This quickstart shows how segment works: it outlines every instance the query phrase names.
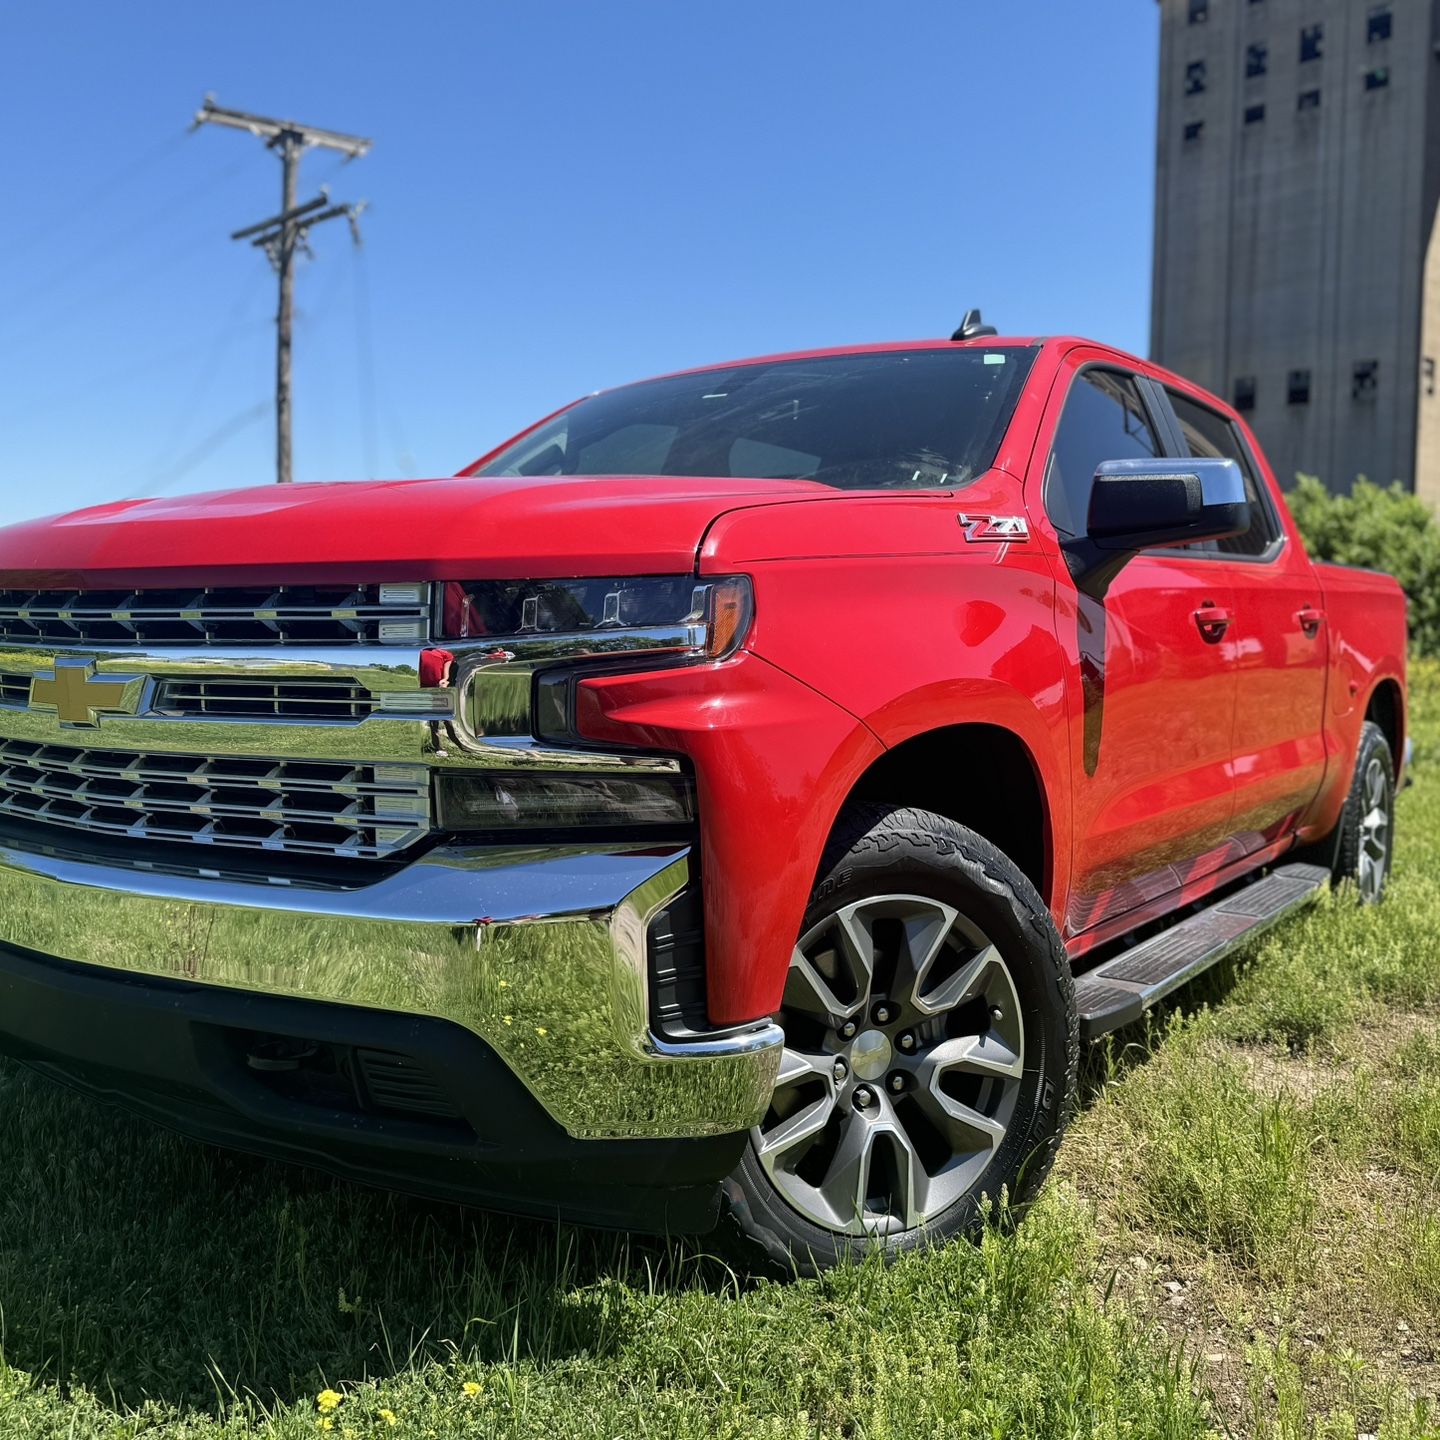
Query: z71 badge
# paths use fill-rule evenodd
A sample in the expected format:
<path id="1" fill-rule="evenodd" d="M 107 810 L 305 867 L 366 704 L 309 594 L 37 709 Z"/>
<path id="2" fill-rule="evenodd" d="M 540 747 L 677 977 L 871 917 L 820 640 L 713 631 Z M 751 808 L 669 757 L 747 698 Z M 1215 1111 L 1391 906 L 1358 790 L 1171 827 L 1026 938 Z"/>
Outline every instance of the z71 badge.
<path id="1" fill-rule="evenodd" d="M 967 542 L 1022 542 L 1028 540 L 1028 525 L 1025 517 L 998 515 L 972 515 L 961 513 L 957 518 L 964 531 Z"/>

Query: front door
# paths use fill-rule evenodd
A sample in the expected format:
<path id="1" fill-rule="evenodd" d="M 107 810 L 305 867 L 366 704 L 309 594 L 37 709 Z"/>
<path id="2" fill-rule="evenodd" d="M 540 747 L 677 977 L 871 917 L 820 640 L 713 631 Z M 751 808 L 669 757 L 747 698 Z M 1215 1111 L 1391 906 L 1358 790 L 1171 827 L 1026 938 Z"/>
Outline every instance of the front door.
<path id="1" fill-rule="evenodd" d="M 1149 902 L 1161 899 L 1234 859 L 1231 751 L 1236 679 L 1230 623 L 1235 608 L 1229 582 L 1214 561 L 1183 548 L 1141 554 L 1124 567 L 1102 596 L 1082 595 L 1061 579 L 1060 640 L 1073 655 L 1071 717 L 1074 818 L 1071 886 L 1064 916 L 1066 937 L 1080 934 Z M 1086 365 L 1082 350 L 1062 374 L 1050 407 L 1054 429 L 1044 480 L 1044 510 L 1060 536 L 1082 535 L 1094 473 L 1102 461 L 1162 456 L 1163 408 L 1134 375 L 1110 365 Z"/>

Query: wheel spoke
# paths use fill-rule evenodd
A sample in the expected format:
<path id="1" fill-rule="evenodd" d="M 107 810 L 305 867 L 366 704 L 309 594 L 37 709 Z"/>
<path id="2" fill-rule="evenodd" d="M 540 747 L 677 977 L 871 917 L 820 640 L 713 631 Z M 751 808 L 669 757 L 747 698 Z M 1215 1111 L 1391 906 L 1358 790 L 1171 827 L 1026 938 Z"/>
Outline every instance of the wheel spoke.
<path id="1" fill-rule="evenodd" d="M 939 902 L 917 897 L 907 903 L 905 912 L 897 916 L 903 932 L 904 943 L 897 957 L 891 988 L 891 997 L 902 1004 L 914 1004 L 916 996 L 923 991 L 937 960 L 946 948 L 957 914 L 952 908 Z"/>
<path id="2" fill-rule="evenodd" d="M 821 1191 L 840 1229 L 856 1230 L 862 1227 L 876 1128 L 855 1116 L 844 1125 L 840 1142 L 821 1183 Z"/>
<path id="3" fill-rule="evenodd" d="M 934 1047 L 924 1058 L 918 1069 L 926 1084 L 936 1084 L 942 1075 L 953 1070 L 990 1077 L 1018 1078 L 1023 1072 L 1023 1058 L 1009 1048 L 994 1031 L 979 1035 L 955 1037 Z"/>
<path id="4" fill-rule="evenodd" d="M 985 945 L 950 976 L 931 990 L 925 990 L 925 975 L 916 986 L 912 1004 L 924 1014 L 940 1014 L 955 1008 L 979 989 L 979 983 L 999 959 L 998 952 L 993 945 Z"/>
<path id="5" fill-rule="evenodd" d="M 992 1118 L 942 1090 L 937 1082 L 917 1092 L 917 1099 L 954 1142 L 967 1135 L 973 1142 L 967 1147 L 969 1151 L 980 1150 L 992 1153 L 1004 1138 L 1007 1128 L 1003 1122 Z"/>
<path id="6" fill-rule="evenodd" d="M 836 980 L 843 973 L 847 982 L 845 996 L 836 993 L 831 982 L 806 952 L 804 941 L 794 949 L 783 995 L 783 1007 L 813 1016 L 827 1023 L 850 1017 L 862 1009 L 869 995 L 870 969 L 874 959 L 856 949 L 846 927 L 837 924 L 828 932 L 843 936 L 841 943 L 832 945 L 827 952 L 837 969 Z"/>
<path id="7" fill-rule="evenodd" d="M 757 1136 L 759 1155 L 769 1165 L 776 1163 L 779 1157 L 810 1138 L 824 1128 L 835 1106 L 834 1080 L 826 1058 L 785 1049 L 775 1087 L 777 1094 L 792 1086 L 809 1081 L 820 1081 L 824 1089 L 814 1100 L 769 1128 L 762 1127 Z"/>

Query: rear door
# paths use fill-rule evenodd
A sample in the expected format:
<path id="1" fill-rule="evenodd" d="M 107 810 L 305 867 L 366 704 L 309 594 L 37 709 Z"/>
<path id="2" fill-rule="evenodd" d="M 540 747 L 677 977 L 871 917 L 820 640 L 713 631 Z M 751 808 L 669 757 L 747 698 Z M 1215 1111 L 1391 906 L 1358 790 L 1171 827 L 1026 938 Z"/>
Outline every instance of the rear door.
<path id="1" fill-rule="evenodd" d="M 1307 555 L 1285 530 L 1256 456 L 1236 422 L 1194 397 L 1172 388 L 1166 392 L 1187 454 L 1235 459 L 1244 473 L 1252 523 L 1247 534 L 1211 543 L 1209 561 L 1233 594 L 1232 638 L 1237 675 L 1234 739 L 1235 828 L 1238 841 L 1249 853 L 1291 832 L 1320 787 L 1326 766 L 1323 723 L 1328 647 L 1322 593 Z"/>
<path id="2" fill-rule="evenodd" d="M 1061 580 L 1060 639 L 1074 657 L 1071 715 L 1074 820 L 1071 888 L 1063 923 L 1067 935 L 1078 934 L 1173 893 L 1237 856 L 1231 839 L 1233 798 L 1230 770 L 1235 695 L 1234 649 L 1225 623 L 1233 608 L 1226 568 L 1202 554 L 1172 549 L 1143 553 L 1124 567 L 1101 599 L 1085 595 Z M 1082 534 L 1094 472 L 1101 461 L 1162 456 L 1171 424 L 1159 388 L 1109 359 L 1085 363 L 1094 352 L 1073 352 L 1052 394 L 1043 431 L 1052 438 L 1043 473 L 1043 507 L 1059 536 Z"/>

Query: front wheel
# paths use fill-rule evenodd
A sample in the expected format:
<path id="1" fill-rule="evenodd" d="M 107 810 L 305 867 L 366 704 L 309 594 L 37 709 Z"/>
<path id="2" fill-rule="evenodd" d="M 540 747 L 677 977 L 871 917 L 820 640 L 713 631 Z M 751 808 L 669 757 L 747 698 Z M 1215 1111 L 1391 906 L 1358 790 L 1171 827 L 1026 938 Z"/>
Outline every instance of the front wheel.
<path id="1" fill-rule="evenodd" d="M 1075 1081 L 1077 1037 L 1073 984 L 1063 948 L 1043 902 L 1017 867 L 981 836 L 924 810 L 867 806 L 846 815 L 828 849 L 790 965 L 779 1018 L 787 1040 L 773 1100 L 727 1187 L 732 1215 L 743 1236 L 773 1262 L 813 1273 L 877 1244 L 890 1253 L 976 1230 L 985 1197 L 1023 1206 L 1048 1172 L 1067 1118 Z"/>

